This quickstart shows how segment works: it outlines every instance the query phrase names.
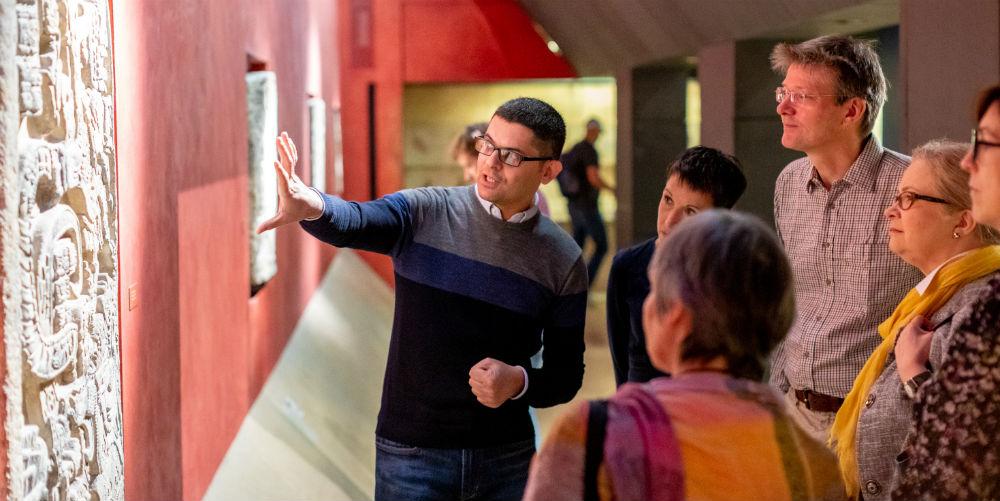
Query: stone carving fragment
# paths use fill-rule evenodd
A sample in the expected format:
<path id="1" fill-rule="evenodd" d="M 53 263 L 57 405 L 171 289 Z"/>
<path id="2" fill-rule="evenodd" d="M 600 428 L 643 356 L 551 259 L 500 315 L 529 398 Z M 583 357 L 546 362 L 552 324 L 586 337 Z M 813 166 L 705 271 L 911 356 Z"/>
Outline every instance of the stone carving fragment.
<path id="1" fill-rule="evenodd" d="M 256 291 L 277 273 L 276 242 L 276 232 L 270 231 L 260 235 L 256 234 L 255 230 L 258 225 L 270 218 L 277 212 L 277 178 L 273 163 L 277 158 L 275 139 L 278 133 L 277 126 L 277 89 L 275 73 L 268 71 L 247 72 L 246 81 L 247 86 L 250 199 L 250 270 L 252 291 Z"/>
<path id="2" fill-rule="evenodd" d="M 16 26 L 16 49 L 8 54 L 0 41 L 0 67 L 16 67 L 16 89 L 6 88 L 10 81 L 0 80 L 0 95 L 17 94 L 17 106 L 0 100 L 0 148 L 5 160 L 0 166 L 0 186 L 4 186 L 2 241 L 6 370 L 9 500 L 122 500 L 124 493 L 118 302 L 116 167 L 114 145 L 114 105 L 109 7 L 107 0 L 17 0 L 13 10 L 0 7 L 0 26 Z"/>
<path id="3" fill-rule="evenodd" d="M 331 129 L 332 144 L 333 148 L 334 167 L 333 172 L 334 176 L 332 189 L 332 193 L 340 195 L 344 192 L 344 173 L 343 144 L 341 128 L 341 112 L 339 107 L 332 110 Z"/>
<path id="4" fill-rule="evenodd" d="M 320 98 L 310 98 L 307 103 L 310 120 L 310 166 L 311 170 L 310 185 L 321 191 L 326 191 L 326 102 Z"/>

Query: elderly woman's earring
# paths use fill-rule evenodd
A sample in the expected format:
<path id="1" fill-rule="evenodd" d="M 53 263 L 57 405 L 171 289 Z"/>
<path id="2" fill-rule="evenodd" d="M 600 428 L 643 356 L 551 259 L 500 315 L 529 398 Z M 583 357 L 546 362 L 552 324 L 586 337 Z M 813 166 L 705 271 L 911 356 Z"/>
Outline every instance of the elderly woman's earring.
<path id="1" fill-rule="evenodd" d="M 960 237 L 960 236 L 956 229 L 954 232 L 953 230 L 953 239 L 959 239 Z"/>

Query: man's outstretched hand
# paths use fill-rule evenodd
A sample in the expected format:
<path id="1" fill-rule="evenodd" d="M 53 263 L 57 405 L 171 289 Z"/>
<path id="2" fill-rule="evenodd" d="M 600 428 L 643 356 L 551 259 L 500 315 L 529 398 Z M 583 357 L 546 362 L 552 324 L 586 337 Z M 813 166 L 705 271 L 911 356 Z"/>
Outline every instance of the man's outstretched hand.
<path id="1" fill-rule="evenodd" d="M 278 227 L 305 219 L 312 219 L 322 215 L 324 207 L 323 200 L 312 190 L 301 181 L 295 173 L 295 166 L 298 160 L 297 151 L 293 142 L 285 131 L 276 140 L 278 153 L 280 161 L 274 161 L 278 184 L 278 212 L 271 218 L 260 225 L 255 232 L 259 234 Z"/>

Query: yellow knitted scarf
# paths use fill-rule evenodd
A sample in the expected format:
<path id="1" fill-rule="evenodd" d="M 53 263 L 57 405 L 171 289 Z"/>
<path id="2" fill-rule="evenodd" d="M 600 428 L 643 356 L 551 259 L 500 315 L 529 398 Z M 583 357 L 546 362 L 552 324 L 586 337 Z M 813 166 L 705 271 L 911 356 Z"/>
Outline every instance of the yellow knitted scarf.
<path id="1" fill-rule="evenodd" d="M 849 496 L 855 500 L 860 489 L 856 451 L 856 433 L 862 405 L 872 386 L 885 368 L 889 353 L 894 349 L 897 335 L 917 314 L 928 317 L 941 307 L 963 286 L 1000 268 L 1000 246 L 994 245 L 976 249 L 945 265 L 939 270 L 923 294 L 912 288 L 889 317 L 879 325 L 878 332 L 883 340 L 870 356 L 857 376 L 851 389 L 837 414 L 832 428 L 830 441 L 838 456 L 841 472 Z"/>

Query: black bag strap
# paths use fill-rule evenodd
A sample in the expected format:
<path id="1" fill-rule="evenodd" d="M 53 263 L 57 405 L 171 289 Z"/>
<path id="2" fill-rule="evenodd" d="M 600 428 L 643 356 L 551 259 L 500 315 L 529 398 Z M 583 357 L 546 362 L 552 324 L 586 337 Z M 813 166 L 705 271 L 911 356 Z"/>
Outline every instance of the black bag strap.
<path id="1" fill-rule="evenodd" d="M 584 501 L 599 501 L 597 482 L 597 474 L 604 457 L 604 445 L 606 432 L 608 400 L 594 400 L 589 402 L 586 439 L 584 469 Z"/>

